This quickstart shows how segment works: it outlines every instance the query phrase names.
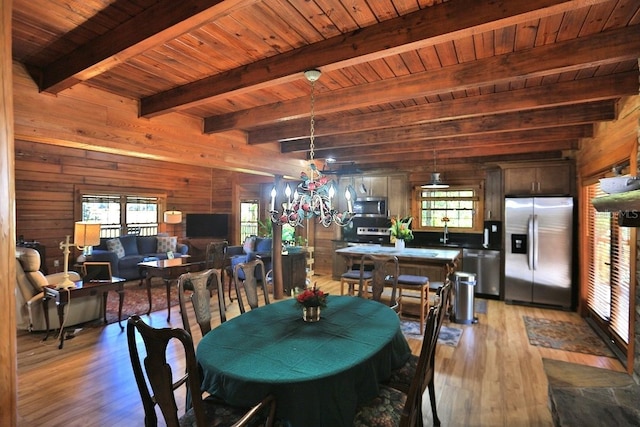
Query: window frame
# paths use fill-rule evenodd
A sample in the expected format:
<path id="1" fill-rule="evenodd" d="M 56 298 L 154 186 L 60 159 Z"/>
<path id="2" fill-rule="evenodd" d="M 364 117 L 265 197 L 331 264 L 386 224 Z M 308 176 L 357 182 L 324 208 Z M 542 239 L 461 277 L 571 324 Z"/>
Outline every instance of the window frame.
<path id="1" fill-rule="evenodd" d="M 435 198 L 431 199 L 425 198 L 428 200 L 469 200 L 473 201 L 472 218 L 472 227 L 468 228 L 464 227 L 455 227 L 448 223 L 448 231 L 465 233 L 482 232 L 484 218 L 483 213 L 483 206 L 484 202 L 483 195 L 483 185 L 461 184 L 459 185 L 452 185 L 445 189 L 433 189 L 436 191 L 473 191 L 473 196 L 469 198 L 450 199 L 444 198 Z M 412 211 L 417 220 L 412 221 L 412 230 L 431 232 L 440 232 L 444 226 L 444 222 L 441 226 L 422 226 L 421 222 L 422 214 L 422 202 L 426 199 L 422 197 L 422 191 L 434 191 L 430 189 L 424 189 L 420 186 L 414 186 L 412 193 L 413 207 Z"/>
<path id="2" fill-rule="evenodd" d="M 131 231 L 136 232 L 132 229 L 130 231 L 126 216 L 127 212 L 126 207 L 129 201 L 135 199 L 157 199 L 157 207 L 155 227 L 147 227 L 146 232 L 140 232 L 145 235 L 154 235 L 159 233 L 162 222 L 163 214 L 166 209 L 166 194 L 125 187 L 118 188 L 97 186 L 76 186 L 75 191 L 76 195 L 75 200 L 74 215 L 75 221 L 81 221 L 83 218 L 83 204 L 85 196 L 96 195 L 94 196 L 118 197 L 120 202 L 120 223 L 116 233 L 108 230 L 115 230 L 115 228 L 101 228 L 101 237 L 117 237 L 121 235 L 127 234 Z"/>

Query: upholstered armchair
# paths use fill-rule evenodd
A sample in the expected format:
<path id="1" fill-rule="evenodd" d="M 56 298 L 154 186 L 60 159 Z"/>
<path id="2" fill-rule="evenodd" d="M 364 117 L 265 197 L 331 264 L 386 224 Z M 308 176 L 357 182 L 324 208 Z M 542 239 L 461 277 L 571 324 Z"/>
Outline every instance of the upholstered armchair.
<path id="1" fill-rule="evenodd" d="M 16 247 L 16 317 L 17 329 L 24 330 L 45 330 L 46 326 L 42 304 L 43 294 L 42 287 L 60 284 L 63 280 L 63 273 L 56 273 L 45 276 L 40 270 L 40 254 L 34 249 L 30 248 Z M 102 316 L 102 293 L 96 295 L 72 299 L 67 306 L 67 316 L 65 322 L 65 327 L 97 319 Z M 56 304 L 49 304 L 49 319 L 51 328 L 60 328 Z M 75 281 L 80 280 L 80 276 L 76 272 L 70 271 L 69 276 L 70 280 Z"/>

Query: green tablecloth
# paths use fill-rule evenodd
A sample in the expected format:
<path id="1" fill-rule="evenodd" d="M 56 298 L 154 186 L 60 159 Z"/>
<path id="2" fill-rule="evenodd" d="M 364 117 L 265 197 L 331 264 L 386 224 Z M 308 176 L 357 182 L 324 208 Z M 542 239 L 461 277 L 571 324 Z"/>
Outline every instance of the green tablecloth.
<path id="1" fill-rule="evenodd" d="M 253 405 L 270 392 L 277 397 L 277 416 L 295 427 L 310 427 L 319 426 L 334 427 L 351 425 L 358 404 L 366 402 L 378 393 L 378 384 L 389 377 L 391 369 L 401 367 L 409 357 L 410 349 L 401 331 L 398 317 L 389 307 L 379 303 L 355 297 L 328 296 L 328 307 L 322 309 L 321 320 L 316 323 L 305 323 L 302 319 L 302 310 L 296 307 L 294 300 L 286 300 L 255 309 L 224 323 L 207 334 L 198 345 L 197 356 L 203 375 L 203 389 L 233 404 L 240 405 Z"/>

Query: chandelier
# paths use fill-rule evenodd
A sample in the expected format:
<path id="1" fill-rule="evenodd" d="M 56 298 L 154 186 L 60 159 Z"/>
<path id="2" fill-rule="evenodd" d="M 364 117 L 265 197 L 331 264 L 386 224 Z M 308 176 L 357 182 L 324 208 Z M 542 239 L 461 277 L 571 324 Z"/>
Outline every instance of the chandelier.
<path id="1" fill-rule="evenodd" d="M 319 223 L 328 228 L 333 223 L 342 226 L 348 225 L 353 220 L 352 198 L 355 198 L 355 192 L 351 186 L 347 186 L 344 194 L 347 205 L 347 211 L 339 211 L 334 207 L 333 202 L 337 186 L 334 182 L 320 172 L 314 162 L 314 144 L 315 122 L 314 112 L 315 98 L 315 83 L 319 78 L 322 72 L 315 70 L 307 70 L 304 74 L 311 86 L 310 140 L 310 147 L 309 154 L 310 160 L 308 173 L 302 172 L 300 182 L 293 193 L 288 183 L 285 189 L 286 200 L 282 205 L 282 211 L 276 210 L 275 202 L 277 193 L 275 186 L 271 192 L 271 205 L 270 214 L 272 223 L 281 225 L 288 224 L 294 227 L 303 225 L 304 220 L 317 217 Z"/>

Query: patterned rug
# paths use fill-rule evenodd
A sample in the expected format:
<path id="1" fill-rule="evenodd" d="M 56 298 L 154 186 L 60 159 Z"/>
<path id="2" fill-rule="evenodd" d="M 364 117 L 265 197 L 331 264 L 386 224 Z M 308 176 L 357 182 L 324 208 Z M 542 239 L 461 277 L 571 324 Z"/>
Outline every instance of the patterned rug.
<path id="1" fill-rule="evenodd" d="M 523 316 L 526 329 L 530 344 L 532 345 L 568 351 L 607 357 L 615 357 L 599 336 L 583 321 L 580 323 L 550 320 L 546 319 Z"/>
<path id="2" fill-rule="evenodd" d="M 149 307 L 146 285 L 139 286 L 139 281 L 130 281 L 125 284 L 125 293 L 122 314 L 122 320 L 124 321 L 134 314 L 142 315 L 146 314 Z M 152 311 L 166 310 L 166 288 L 163 282 L 157 281 L 152 284 L 151 291 L 152 297 Z M 107 301 L 107 323 L 118 322 L 118 293 L 109 291 Z M 171 286 L 171 307 L 178 304 L 177 286 Z"/>
<path id="3" fill-rule="evenodd" d="M 463 329 L 459 328 L 442 325 L 438 339 L 439 344 L 455 347 L 457 346 L 463 333 Z M 424 336 L 420 333 L 419 322 L 417 321 L 405 320 L 401 320 L 401 328 L 404 335 L 408 338 L 422 340 Z"/>

